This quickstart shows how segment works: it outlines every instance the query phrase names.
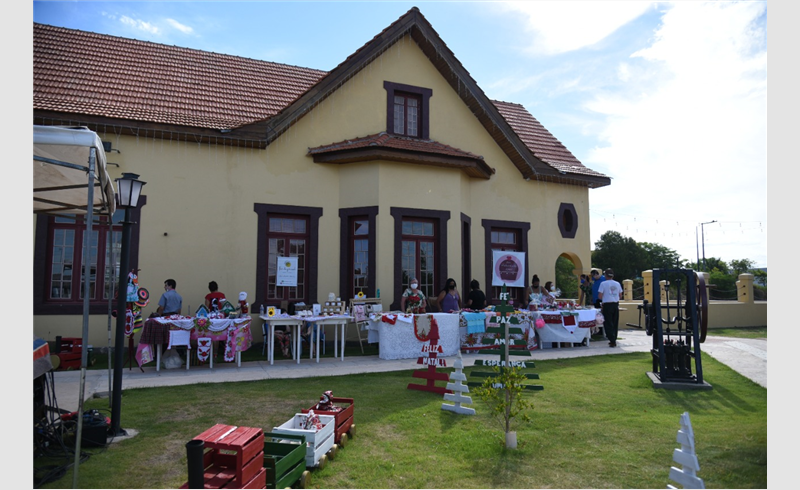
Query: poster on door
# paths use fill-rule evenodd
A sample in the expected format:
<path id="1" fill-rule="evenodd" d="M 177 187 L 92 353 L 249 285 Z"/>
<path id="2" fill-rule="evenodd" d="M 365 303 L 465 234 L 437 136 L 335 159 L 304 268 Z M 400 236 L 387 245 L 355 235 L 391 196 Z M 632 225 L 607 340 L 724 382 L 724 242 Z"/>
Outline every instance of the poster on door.
<path id="1" fill-rule="evenodd" d="M 525 278 L 525 252 L 493 251 L 493 265 L 492 286 L 501 286 L 504 284 L 508 287 L 523 287 Z"/>
<path id="2" fill-rule="evenodd" d="M 297 287 L 297 277 L 298 267 L 297 257 L 277 257 L 277 270 L 276 285 L 280 287 Z"/>

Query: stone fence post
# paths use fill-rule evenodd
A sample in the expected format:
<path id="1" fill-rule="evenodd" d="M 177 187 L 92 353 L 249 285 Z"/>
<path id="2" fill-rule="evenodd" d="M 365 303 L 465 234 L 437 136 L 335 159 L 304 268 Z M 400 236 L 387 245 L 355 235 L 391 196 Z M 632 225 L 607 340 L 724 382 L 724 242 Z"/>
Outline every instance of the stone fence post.
<path id="1" fill-rule="evenodd" d="M 653 301 L 652 287 L 653 271 L 651 270 L 642 271 L 644 294 L 644 299 L 648 301 L 651 305 Z"/>
<path id="2" fill-rule="evenodd" d="M 623 282 L 623 300 L 628 301 L 633 301 L 633 280 L 625 279 Z"/>
<path id="3" fill-rule="evenodd" d="M 737 290 L 737 298 L 738 302 L 748 303 L 750 304 L 754 303 L 753 289 L 754 279 L 754 274 L 745 273 L 738 276 L 739 280 L 736 282 Z"/>

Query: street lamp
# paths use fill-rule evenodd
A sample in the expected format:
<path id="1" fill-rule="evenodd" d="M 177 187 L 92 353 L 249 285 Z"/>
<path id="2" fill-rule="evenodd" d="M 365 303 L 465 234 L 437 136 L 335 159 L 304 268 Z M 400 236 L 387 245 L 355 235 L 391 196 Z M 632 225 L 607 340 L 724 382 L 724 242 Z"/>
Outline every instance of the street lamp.
<path id="1" fill-rule="evenodd" d="M 123 173 L 121 178 L 116 179 L 118 188 L 117 199 L 117 207 L 124 210 L 124 218 L 122 222 L 122 229 L 119 283 L 117 297 L 117 318 L 115 344 L 115 355 L 110 436 L 117 436 L 127 435 L 120 425 L 122 382 L 124 341 L 125 337 L 125 325 L 127 304 L 127 279 L 130 266 L 130 228 L 131 224 L 130 217 L 130 210 L 137 207 L 142 188 L 145 182 L 138 180 L 139 175 L 131 173 Z"/>

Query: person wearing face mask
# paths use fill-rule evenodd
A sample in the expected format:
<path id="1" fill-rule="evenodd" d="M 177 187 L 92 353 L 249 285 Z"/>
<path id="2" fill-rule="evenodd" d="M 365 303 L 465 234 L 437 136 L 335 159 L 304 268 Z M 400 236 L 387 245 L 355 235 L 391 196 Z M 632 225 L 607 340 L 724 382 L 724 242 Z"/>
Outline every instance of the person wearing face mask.
<path id="1" fill-rule="evenodd" d="M 455 280 L 451 278 L 448 278 L 443 289 L 438 296 L 438 304 L 440 305 L 441 311 L 446 313 L 448 312 L 461 310 L 461 299 L 457 289 Z"/>
<path id="2" fill-rule="evenodd" d="M 401 298 L 401 311 L 406 312 L 406 306 L 409 297 L 414 296 L 418 297 L 421 301 L 421 304 L 419 312 L 424 313 L 427 306 L 427 301 L 425 296 L 423 292 L 418 289 L 419 285 L 417 278 L 411 278 L 410 287 L 405 290 Z"/>

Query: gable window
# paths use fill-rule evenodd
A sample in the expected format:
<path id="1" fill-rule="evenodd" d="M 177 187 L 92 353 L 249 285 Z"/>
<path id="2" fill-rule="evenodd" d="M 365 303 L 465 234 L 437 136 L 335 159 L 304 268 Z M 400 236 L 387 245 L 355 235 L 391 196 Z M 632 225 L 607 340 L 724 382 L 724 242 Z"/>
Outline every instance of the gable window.
<path id="1" fill-rule="evenodd" d="M 383 85 L 387 92 L 387 132 L 399 135 L 416 138 L 429 139 L 429 100 L 432 95 L 431 89 L 396 83 L 386 81 Z"/>

